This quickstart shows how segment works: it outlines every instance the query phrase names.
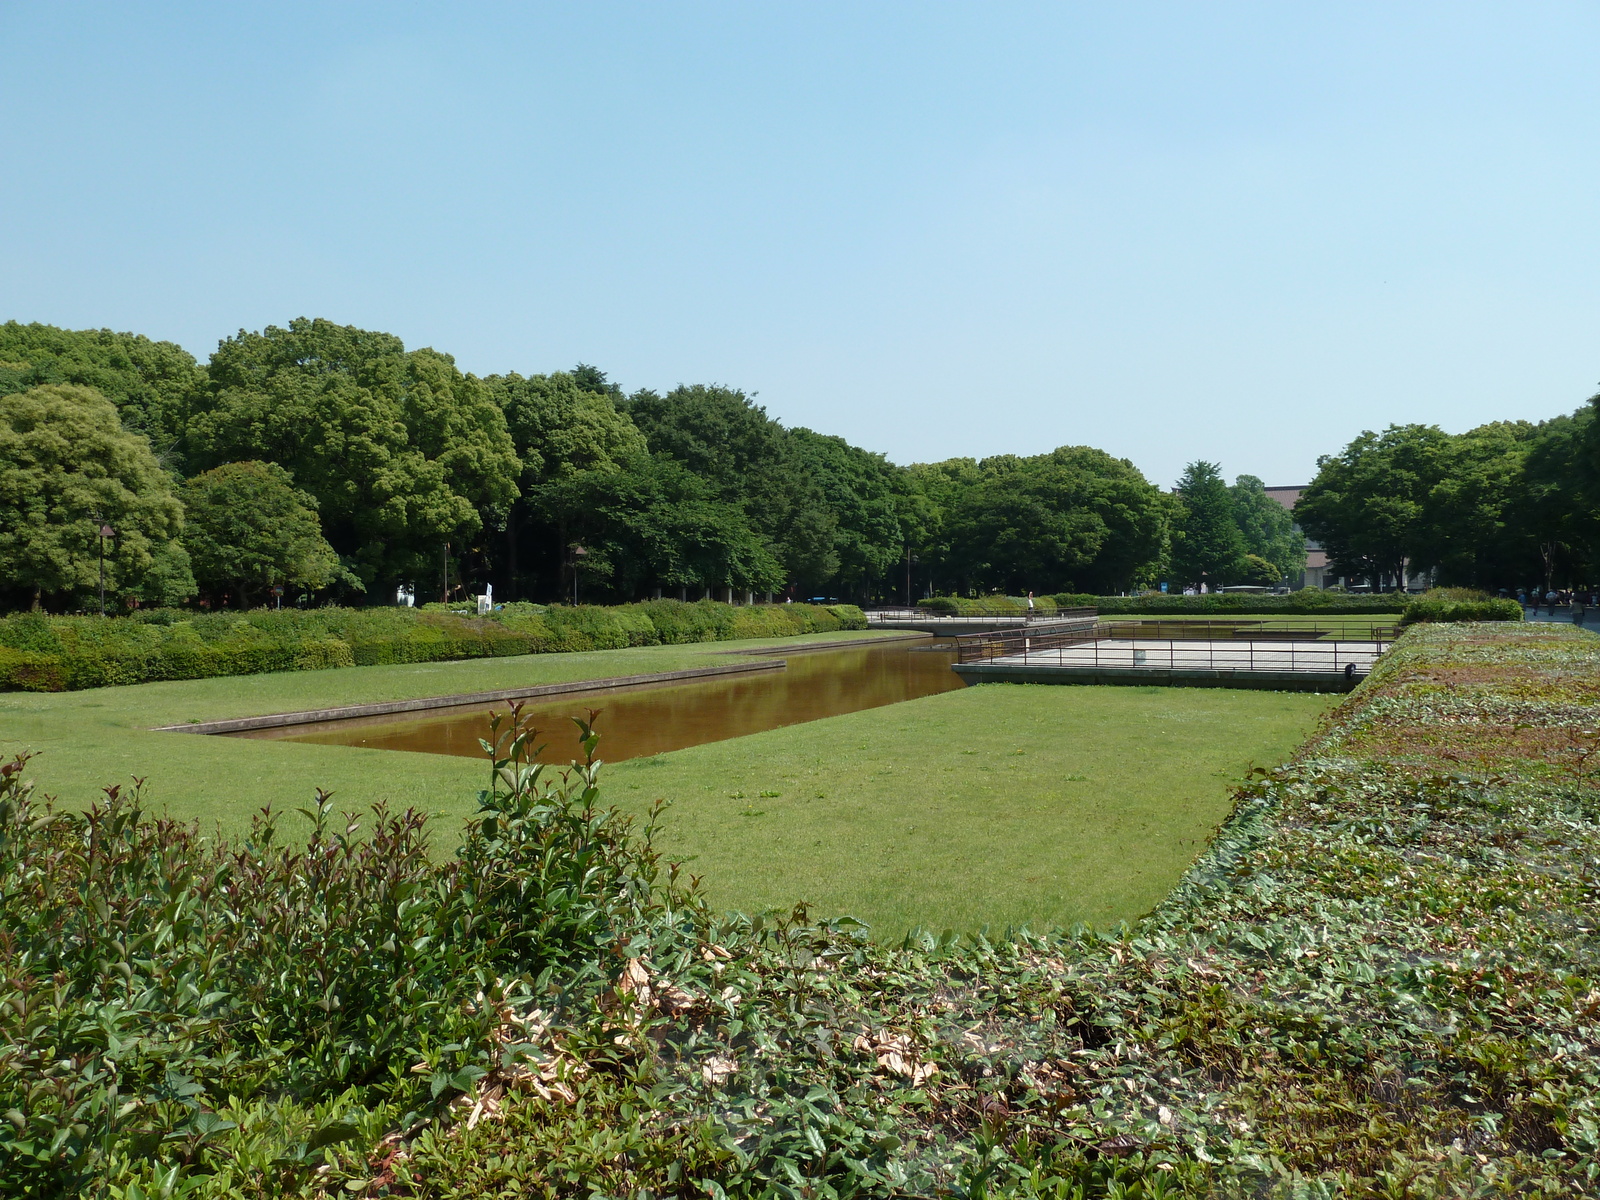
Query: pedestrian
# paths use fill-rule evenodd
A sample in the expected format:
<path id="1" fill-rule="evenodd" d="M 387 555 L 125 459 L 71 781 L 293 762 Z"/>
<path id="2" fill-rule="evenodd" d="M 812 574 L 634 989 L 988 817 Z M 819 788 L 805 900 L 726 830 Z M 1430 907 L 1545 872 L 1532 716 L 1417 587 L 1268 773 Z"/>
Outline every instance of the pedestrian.
<path id="1" fill-rule="evenodd" d="M 1554 616 L 1557 594 L 1552 587 L 1545 593 L 1545 602 L 1548 615 Z"/>
<path id="2" fill-rule="evenodd" d="M 1526 589 L 1519 587 L 1516 598 L 1521 606 L 1525 608 L 1528 606 L 1528 597 Z"/>
<path id="3" fill-rule="evenodd" d="M 1582 594 L 1574 592 L 1571 603 L 1571 620 L 1574 625 L 1582 627 L 1586 613 Z"/>
<path id="4" fill-rule="evenodd" d="M 1030 589 L 1027 595 L 1027 613 L 1026 620 L 1030 621 L 1034 618 L 1035 612 L 1035 605 L 1034 592 Z"/>

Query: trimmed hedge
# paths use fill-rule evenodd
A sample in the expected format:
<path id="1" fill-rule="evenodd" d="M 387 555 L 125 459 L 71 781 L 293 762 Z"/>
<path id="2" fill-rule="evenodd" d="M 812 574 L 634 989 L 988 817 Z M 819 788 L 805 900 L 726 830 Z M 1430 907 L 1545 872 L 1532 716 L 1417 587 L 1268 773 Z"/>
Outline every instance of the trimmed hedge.
<path id="1" fill-rule="evenodd" d="M 1093 605 L 1104 615 L 1183 614 L 1276 614 L 1397 613 L 1404 611 L 1411 597 L 1401 593 L 1355 594 L 1309 589 L 1286 594 L 1218 593 L 1190 596 L 1177 595 L 1095 596 L 1076 594 L 1058 594 L 1052 598 L 1061 606 Z"/>
<path id="2" fill-rule="evenodd" d="M 1423 622 L 1519 621 L 1525 619 L 1522 607 L 1516 600 L 1492 597 L 1485 593 L 1469 589 L 1451 588 L 1435 588 L 1415 598 L 1407 605 L 1400 623 L 1406 625 Z"/>
<path id="3" fill-rule="evenodd" d="M 1103 615 L 1176 614 L 1276 614 L 1397 613 L 1405 611 L 1413 597 L 1397 593 L 1357 594 L 1307 589 L 1286 594 L 1227 593 L 1190 596 L 1176 595 L 1105 596 L 1065 593 L 1035 598 L 1036 612 L 1051 615 L 1059 608 L 1094 607 Z M 974 599 L 946 596 L 919 601 L 918 608 L 956 615 L 1022 614 L 1027 608 L 1026 598 L 993 595 Z"/>
<path id="4" fill-rule="evenodd" d="M 484 619 L 436 609 L 369 608 L 195 613 L 159 609 L 122 618 L 52 617 L 22 612 L 0 620 L 0 690 L 57 691 L 153 681 L 370 665 L 382 665 L 767 637 L 867 628 L 863 613 L 853 606 L 788 605 L 738 608 L 716 602 L 662 600 L 614 607 L 507 605 Z"/>

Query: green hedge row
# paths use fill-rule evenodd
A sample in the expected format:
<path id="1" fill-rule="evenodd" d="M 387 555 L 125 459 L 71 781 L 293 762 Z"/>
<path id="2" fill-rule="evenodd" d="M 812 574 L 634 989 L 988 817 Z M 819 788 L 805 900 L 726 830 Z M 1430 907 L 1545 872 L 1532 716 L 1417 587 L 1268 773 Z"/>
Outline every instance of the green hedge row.
<path id="1" fill-rule="evenodd" d="M 1400 613 L 1414 597 L 1398 593 L 1356 594 L 1306 589 L 1286 594 L 1232 593 L 1189 596 L 1177 595 L 1107 596 L 1065 593 L 1036 598 L 1036 612 L 1050 614 L 1059 608 L 1094 607 L 1103 615 L 1216 614 L 1273 614 Z M 1022 613 L 1028 605 L 1025 598 L 989 596 L 980 598 L 937 597 L 919 602 L 919 606 L 935 611 L 962 614 Z"/>
<path id="2" fill-rule="evenodd" d="M 321 609 L 198 614 L 160 609 L 123 618 L 53 617 L 23 612 L 0 620 L 0 690 L 59 691 L 144 682 L 363 665 L 379 665 L 795 635 L 867 627 L 863 613 L 854 606 L 781 605 L 739 608 L 712 601 L 662 600 L 614 607 L 507 605 L 484 619 L 445 611 L 400 609 Z"/>
<path id="3" fill-rule="evenodd" d="M 1468 589 L 1436 588 L 1414 598 L 1406 607 L 1401 624 L 1432 622 L 1519 621 L 1525 619 L 1522 607 L 1516 600 L 1491 597 L 1485 593 Z"/>
<path id="4" fill-rule="evenodd" d="M 1216 593 L 1205 595 L 1156 595 L 1117 597 L 1099 597 L 1064 594 L 1053 597 L 1061 605 L 1093 605 L 1103 614 L 1278 614 L 1390 613 L 1404 611 L 1410 597 L 1402 593 L 1360 594 L 1304 589 L 1286 594 Z"/>

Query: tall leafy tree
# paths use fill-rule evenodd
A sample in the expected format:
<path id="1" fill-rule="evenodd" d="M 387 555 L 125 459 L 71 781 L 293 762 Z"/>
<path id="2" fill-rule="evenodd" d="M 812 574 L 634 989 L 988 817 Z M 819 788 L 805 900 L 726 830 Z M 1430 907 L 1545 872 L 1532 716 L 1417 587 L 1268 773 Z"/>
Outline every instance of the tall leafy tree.
<path id="1" fill-rule="evenodd" d="M 169 478 L 152 454 L 148 438 L 124 429 L 115 406 L 94 389 L 72 385 L 45 385 L 0 397 L 0 577 L 8 588 L 19 589 L 36 610 L 47 596 L 66 604 L 84 600 L 99 587 L 102 544 L 107 592 L 120 596 L 136 589 L 153 570 L 165 581 L 147 599 L 165 603 L 180 599 L 186 579 L 186 560 L 176 542 L 183 525 L 183 512 Z M 115 534 L 103 543 L 97 532 L 107 524 Z"/>
<path id="2" fill-rule="evenodd" d="M 217 596 L 230 591 L 239 607 L 250 607 L 274 585 L 286 585 L 315 591 L 339 582 L 359 588 L 359 582 L 341 564 L 337 555 L 322 534 L 314 497 L 294 487 L 288 472 L 278 465 L 249 461 L 221 465 L 186 481 L 180 492 L 186 511 L 185 540 L 199 584 Z"/>
<path id="3" fill-rule="evenodd" d="M 1235 498 L 1224 481 L 1217 464 L 1203 461 L 1189 463 L 1175 490 L 1182 506 L 1172 541 L 1172 570 L 1178 581 L 1185 584 L 1206 584 L 1214 588 L 1236 582 L 1246 574 L 1248 567 L 1244 560 L 1248 550 L 1235 516 Z"/>
<path id="4" fill-rule="evenodd" d="M 1526 477 L 1527 460 L 1538 430 L 1528 422 L 1495 422 L 1449 438 L 1443 448 L 1442 467 L 1423 507 L 1423 526 L 1413 551 L 1413 564 L 1437 569 L 1439 583 L 1486 588 L 1505 586 L 1541 577 L 1533 538 L 1528 537 L 1528 510 L 1531 499 Z"/>
<path id="5" fill-rule="evenodd" d="M 708 484 L 675 460 L 640 453 L 613 473 L 591 472 L 572 480 L 573 523 L 589 553 L 583 563 L 584 579 L 602 582 L 611 596 L 622 599 L 644 595 L 658 588 L 669 595 L 678 590 L 694 598 L 703 589 L 766 592 L 780 588 L 786 576 L 766 541 L 750 524 L 742 507 L 720 499 Z"/>
<path id="6" fill-rule="evenodd" d="M 983 473 L 976 458 L 955 458 L 931 464 L 913 464 L 905 469 L 911 498 L 908 526 L 913 555 L 918 559 L 919 578 L 925 578 L 931 591 L 958 594 L 964 594 L 980 585 L 974 574 L 976 565 L 957 552 L 953 541 L 956 531 L 951 521 L 964 495 L 982 481 Z"/>
<path id="7" fill-rule="evenodd" d="M 186 439 L 194 466 L 205 468 L 232 461 L 259 460 L 284 466 L 298 486 L 317 498 L 327 539 L 368 585 L 434 576 L 445 544 L 458 547 L 488 525 L 500 525 L 514 497 L 520 466 L 500 407 L 482 382 L 457 370 L 452 358 L 429 349 L 408 352 L 394 336 L 305 318 L 257 333 L 243 332 L 221 344 L 209 363 L 207 387 L 194 404 Z"/>
<path id="8" fill-rule="evenodd" d="M 962 487 L 947 518 L 950 553 L 960 572 L 980 587 L 998 588 L 1015 594 L 1029 590 L 1114 592 L 1148 581 L 1164 554 L 1169 530 L 1169 502 L 1131 463 L 1091 447 L 1061 447 L 1049 454 L 1025 458 L 1003 455 L 981 461 L 971 485 Z"/>
<path id="9" fill-rule="evenodd" d="M 573 542 L 594 539 L 587 511 L 604 478 L 634 469 L 646 454 L 646 442 L 629 417 L 616 407 L 617 390 L 596 367 L 581 365 L 573 371 L 525 377 L 515 373 L 486 377 L 485 382 L 502 412 L 523 468 L 519 480 L 520 495 L 507 522 L 507 552 L 501 577 L 515 595 L 531 593 L 539 576 L 544 576 L 546 593 L 565 591 L 564 572 L 574 569 L 566 548 Z M 596 575 L 603 570 L 599 557 L 586 568 Z"/>
<path id="10" fill-rule="evenodd" d="M 1528 440 L 1516 502 L 1509 506 L 1508 520 L 1523 551 L 1524 569 L 1513 582 L 1520 583 L 1527 574 L 1548 588 L 1557 584 L 1592 583 L 1600 576 L 1600 415 L 1598 398 L 1569 416 L 1561 416 L 1540 424 Z"/>
<path id="11" fill-rule="evenodd" d="M 1442 480 L 1450 462 L 1450 437 L 1436 426 L 1390 426 L 1381 433 L 1363 432 L 1338 455 L 1318 458 L 1318 474 L 1299 499 L 1294 514 L 1304 530 L 1326 548 L 1337 573 L 1399 584 L 1408 563 L 1424 563 L 1437 556 L 1428 539 L 1427 511 L 1430 495 Z"/>
<path id="12" fill-rule="evenodd" d="M 714 385 L 680 386 L 662 396 L 647 390 L 632 394 L 625 408 L 645 437 L 653 453 L 672 458 L 706 481 L 722 501 L 740 505 L 790 579 L 805 588 L 820 586 L 834 577 L 840 563 L 834 545 L 837 522 L 817 481 L 811 478 L 783 427 L 740 391 Z"/>
<path id="13" fill-rule="evenodd" d="M 0 323 L 0 395 L 39 385 L 65 383 L 95 388 L 115 405 L 125 426 L 150 438 L 159 455 L 168 452 L 182 436 L 190 399 L 204 383 L 204 371 L 187 351 L 171 342 L 154 341 L 145 336 L 108 330 L 68 330 L 44 324 Z"/>
<path id="14" fill-rule="evenodd" d="M 1295 527 L 1294 519 L 1286 508 L 1267 494 L 1263 481 L 1252 475 L 1239 475 L 1230 489 L 1233 502 L 1233 516 L 1240 533 L 1246 555 L 1255 557 L 1270 566 L 1271 571 L 1264 574 L 1258 570 L 1255 577 L 1265 583 L 1277 583 L 1281 578 L 1294 576 L 1304 569 L 1306 560 L 1305 538 Z"/>
<path id="15" fill-rule="evenodd" d="M 884 456 L 855 447 L 840 437 L 821 435 L 803 427 L 788 432 L 796 458 L 810 478 L 816 482 L 835 523 L 833 548 L 839 564 L 837 575 L 841 592 L 863 600 L 869 598 L 876 585 L 891 576 L 907 550 L 907 517 L 910 513 L 909 490 L 904 471 L 890 464 Z"/>

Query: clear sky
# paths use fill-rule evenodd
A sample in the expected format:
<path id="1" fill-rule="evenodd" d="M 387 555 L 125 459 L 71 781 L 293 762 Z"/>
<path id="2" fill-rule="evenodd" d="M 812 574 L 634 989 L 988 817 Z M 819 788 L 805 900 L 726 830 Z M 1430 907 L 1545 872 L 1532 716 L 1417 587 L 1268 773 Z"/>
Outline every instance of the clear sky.
<path id="1" fill-rule="evenodd" d="M 393 332 L 479 373 L 598 364 L 627 389 L 715 381 L 757 392 L 771 414 L 910 462 L 1086 443 L 1129 458 L 1164 486 L 1194 457 L 1277 484 L 1299 483 L 1362 428 L 1427 421 L 1455 432 L 1494 418 L 1539 419 L 1577 408 L 1600 377 L 1600 5 L 1586 4 L 867 3 L 269 4 L 0 3 L 0 317 L 131 330 L 180 342 L 202 359 L 226 335 L 307 314 Z"/>

